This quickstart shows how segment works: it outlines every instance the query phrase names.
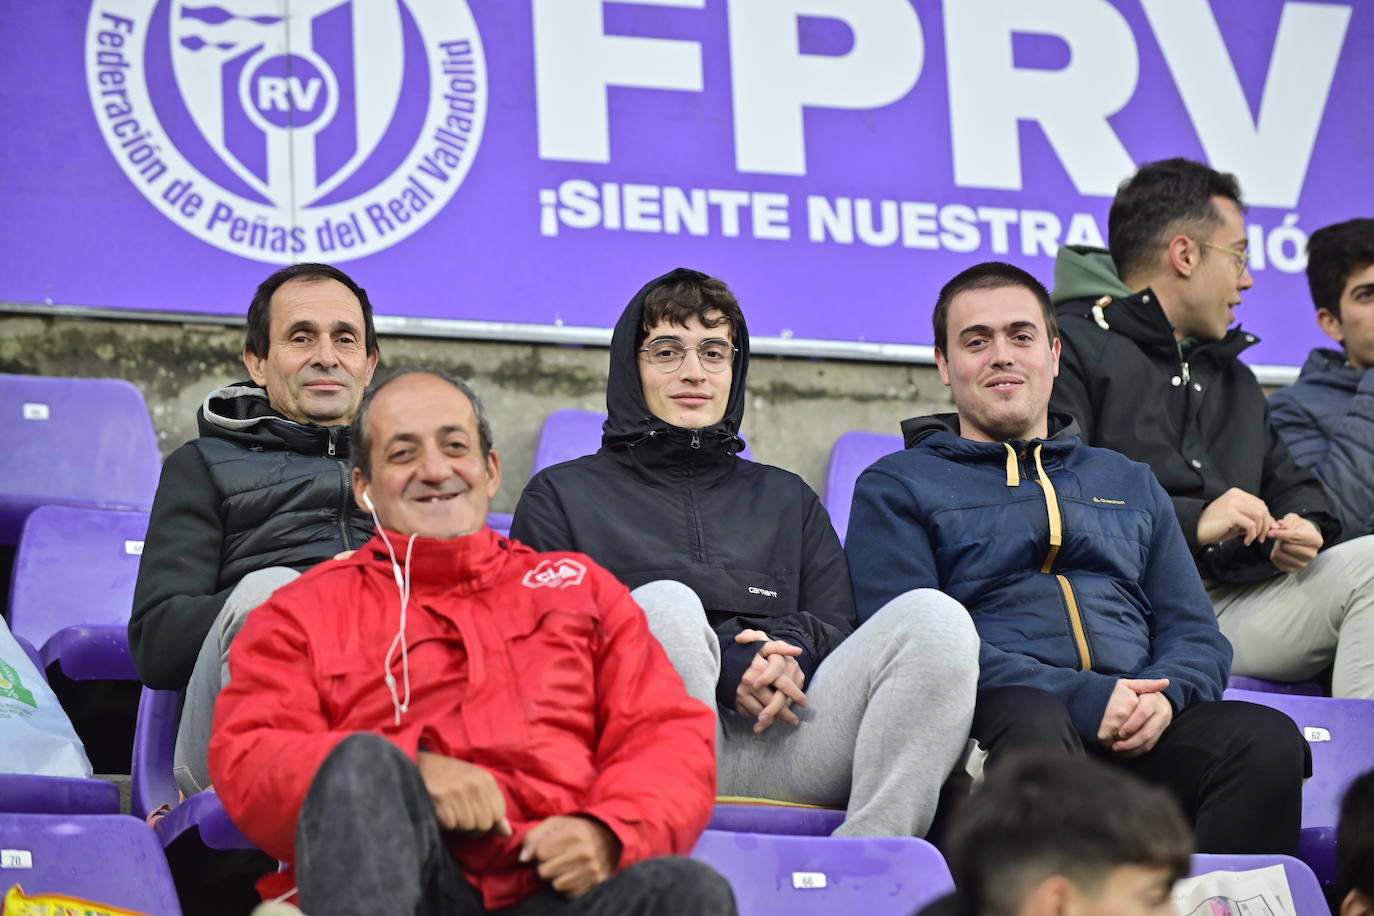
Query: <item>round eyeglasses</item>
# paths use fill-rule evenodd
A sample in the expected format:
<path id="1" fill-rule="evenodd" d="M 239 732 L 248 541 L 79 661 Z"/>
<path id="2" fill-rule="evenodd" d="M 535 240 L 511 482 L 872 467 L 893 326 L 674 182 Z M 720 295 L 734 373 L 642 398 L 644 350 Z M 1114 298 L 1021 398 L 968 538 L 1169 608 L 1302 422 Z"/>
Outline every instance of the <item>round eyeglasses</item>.
<path id="1" fill-rule="evenodd" d="M 724 371 L 733 364 L 737 348 L 724 339 L 707 339 L 696 346 L 688 347 L 675 338 L 657 338 L 638 351 L 645 354 L 649 363 L 655 370 L 665 373 L 676 371 L 685 363 L 687 351 L 696 351 L 700 364 L 706 371 L 717 373 Z"/>

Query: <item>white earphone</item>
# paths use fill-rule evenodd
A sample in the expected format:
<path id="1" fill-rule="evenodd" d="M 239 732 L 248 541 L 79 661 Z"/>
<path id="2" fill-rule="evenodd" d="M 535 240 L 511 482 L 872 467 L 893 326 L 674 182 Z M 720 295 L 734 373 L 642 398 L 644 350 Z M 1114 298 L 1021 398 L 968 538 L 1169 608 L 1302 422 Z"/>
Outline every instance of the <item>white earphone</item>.
<path id="1" fill-rule="evenodd" d="M 362 495 L 362 502 L 371 510 L 375 510 L 375 508 L 368 492 L 365 489 Z"/>

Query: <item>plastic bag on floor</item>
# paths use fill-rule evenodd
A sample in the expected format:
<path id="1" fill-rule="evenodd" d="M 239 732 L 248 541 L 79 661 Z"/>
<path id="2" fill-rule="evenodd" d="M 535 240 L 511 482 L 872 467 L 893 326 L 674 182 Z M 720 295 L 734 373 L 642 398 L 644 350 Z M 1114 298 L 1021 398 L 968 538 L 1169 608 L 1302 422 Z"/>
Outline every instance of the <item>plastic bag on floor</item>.
<path id="1" fill-rule="evenodd" d="M 5 621 L 0 617 L 0 744 L 5 750 L 0 756 L 0 772 L 63 777 L 91 777 L 92 769 L 83 745 L 49 685 L 11 633 Z"/>

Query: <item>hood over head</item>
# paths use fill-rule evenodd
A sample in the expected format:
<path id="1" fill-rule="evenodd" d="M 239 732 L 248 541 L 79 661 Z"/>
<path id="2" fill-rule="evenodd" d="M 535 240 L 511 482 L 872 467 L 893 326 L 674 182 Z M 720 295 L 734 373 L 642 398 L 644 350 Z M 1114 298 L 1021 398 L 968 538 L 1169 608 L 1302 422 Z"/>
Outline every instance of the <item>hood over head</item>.
<path id="1" fill-rule="evenodd" d="M 686 268 L 677 268 L 649 282 L 635 294 L 616 323 L 612 338 L 606 397 L 608 418 L 603 425 L 603 449 L 621 449 L 638 446 L 647 440 L 660 440 L 669 443 L 685 443 L 693 438 L 692 431 L 671 425 L 654 415 L 648 407 L 640 378 L 638 351 L 646 298 L 658 286 L 684 279 L 707 279 L 709 275 Z M 744 443 L 738 434 L 743 417 L 749 356 L 749 337 L 747 327 L 743 323 L 732 329 L 733 343 L 738 349 L 725 414 L 720 422 L 699 432 L 700 450 L 732 455 L 743 449 Z"/>

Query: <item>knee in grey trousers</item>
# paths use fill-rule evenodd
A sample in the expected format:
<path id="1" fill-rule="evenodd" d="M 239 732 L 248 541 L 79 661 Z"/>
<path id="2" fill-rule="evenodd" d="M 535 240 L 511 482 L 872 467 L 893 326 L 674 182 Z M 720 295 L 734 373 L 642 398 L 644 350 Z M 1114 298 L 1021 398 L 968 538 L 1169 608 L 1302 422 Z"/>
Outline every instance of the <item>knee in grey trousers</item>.
<path id="1" fill-rule="evenodd" d="M 720 718 L 718 749 L 719 793 L 848 808 L 846 819 L 836 834 L 858 836 L 923 836 L 933 818 L 941 785 L 967 752 L 978 674 L 978 635 L 964 607 L 936 590 L 920 589 L 897 596 L 824 659 L 806 690 L 810 707 L 797 711 L 802 723 L 794 728 L 779 720 L 762 734 L 754 734 L 749 720 L 727 714 Z M 715 685 L 720 675 L 719 642 L 695 593 L 680 583 L 654 581 L 632 592 L 691 695 L 714 707 Z"/>
<path id="2" fill-rule="evenodd" d="M 297 877 L 302 907 L 306 913 L 348 916 L 394 913 L 452 916 L 479 916 L 489 912 L 454 860 L 434 814 L 433 803 L 416 766 L 396 746 L 380 736 L 364 733 L 348 737 L 329 754 L 311 784 L 296 829 Z M 531 897 L 499 912 L 506 916 L 732 916 L 736 910 L 729 883 L 706 864 L 680 857 L 659 857 L 631 864 L 572 902 L 545 887 Z"/>
<path id="3" fill-rule="evenodd" d="M 299 577 L 299 573 L 289 567 L 271 567 L 248 573 L 228 595 L 198 654 L 187 689 L 179 725 L 174 756 L 174 769 L 178 787 L 187 796 L 209 789 L 208 747 L 212 732 L 214 709 L 218 693 L 229 681 L 228 654 L 231 643 L 242 627 L 249 612 L 267 600 L 277 589 Z"/>

